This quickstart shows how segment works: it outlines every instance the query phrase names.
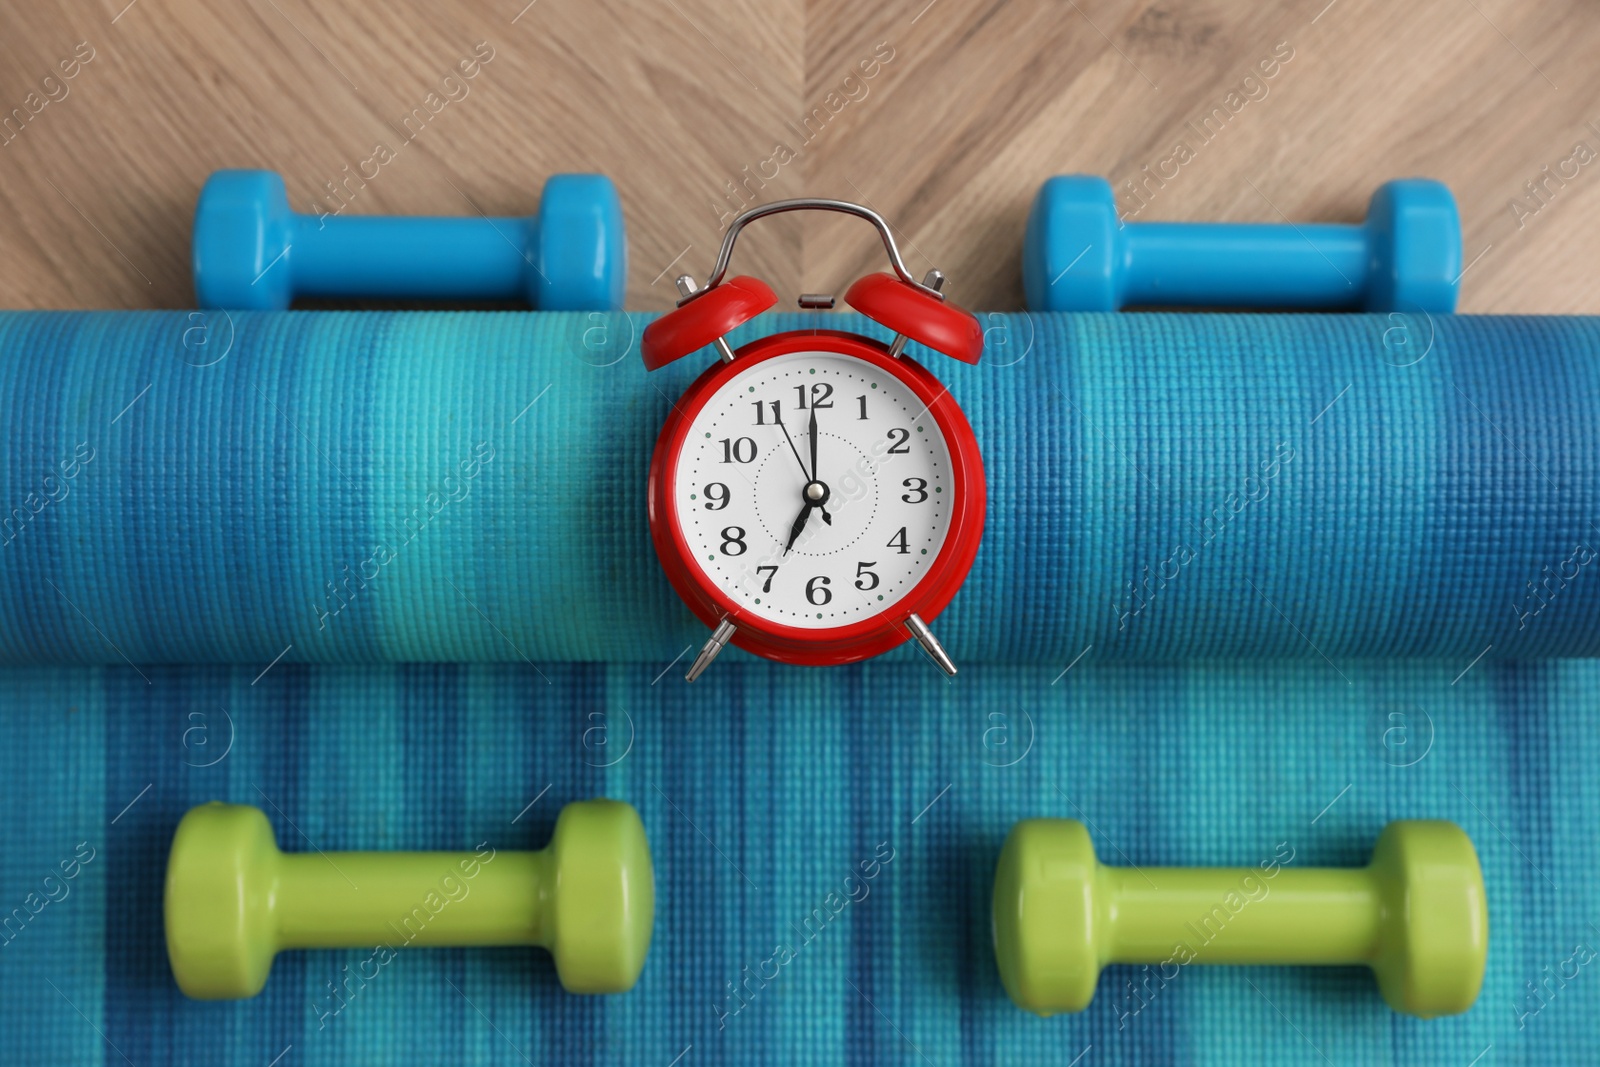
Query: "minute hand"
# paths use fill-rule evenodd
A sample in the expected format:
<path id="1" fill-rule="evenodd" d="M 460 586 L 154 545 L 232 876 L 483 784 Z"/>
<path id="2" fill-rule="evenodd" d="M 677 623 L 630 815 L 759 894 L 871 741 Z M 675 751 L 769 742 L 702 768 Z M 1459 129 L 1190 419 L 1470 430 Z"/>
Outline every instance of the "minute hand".
<path id="1" fill-rule="evenodd" d="M 818 448 L 819 438 L 815 403 L 812 404 L 809 422 L 809 447 L 811 463 L 810 479 L 814 483 L 818 481 Z M 820 508 L 824 522 L 831 526 L 832 522 L 831 515 L 825 506 Z"/>
<path id="2" fill-rule="evenodd" d="M 817 481 L 818 471 L 818 428 L 815 403 L 812 405 L 809 421 L 809 433 L 810 437 L 809 448 L 811 465 L 810 470 L 810 477 L 813 482 Z"/>

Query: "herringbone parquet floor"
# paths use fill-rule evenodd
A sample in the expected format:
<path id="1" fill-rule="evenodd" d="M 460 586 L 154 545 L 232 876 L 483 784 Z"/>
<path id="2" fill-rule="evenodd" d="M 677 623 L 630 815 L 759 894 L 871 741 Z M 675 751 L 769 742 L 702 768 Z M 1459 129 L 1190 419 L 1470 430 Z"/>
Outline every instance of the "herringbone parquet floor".
<path id="1" fill-rule="evenodd" d="M 1378 181 L 1417 173 L 1445 180 L 1458 193 L 1467 242 L 1462 311 L 1600 312 L 1600 12 L 1582 0 L 1529 4 L 1506 0 L 1282 0 L 1157 4 L 1111 0 L 895 0 L 891 3 L 527 0 L 312 3 L 307 0 L 95 0 L 79 3 L 6 0 L 0 12 L 0 306 L 146 308 L 192 305 L 187 252 L 194 194 L 212 168 L 255 165 L 283 171 L 296 208 L 359 213 L 508 214 L 531 211 L 548 173 L 592 168 L 614 175 L 625 201 L 632 249 L 631 307 L 668 307 L 673 273 L 706 274 L 726 217 L 745 203 L 804 194 L 869 201 L 902 232 L 912 268 L 943 267 L 958 301 L 980 309 L 1020 306 L 1020 233 L 1031 196 L 1046 175 L 1083 170 L 1109 176 L 1127 213 L 1142 219 L 1357 220 Z M 838 290 L 881 255 L 857 223 L 787 217 L 752 233 L 738 265 L 786 292 Z"/>

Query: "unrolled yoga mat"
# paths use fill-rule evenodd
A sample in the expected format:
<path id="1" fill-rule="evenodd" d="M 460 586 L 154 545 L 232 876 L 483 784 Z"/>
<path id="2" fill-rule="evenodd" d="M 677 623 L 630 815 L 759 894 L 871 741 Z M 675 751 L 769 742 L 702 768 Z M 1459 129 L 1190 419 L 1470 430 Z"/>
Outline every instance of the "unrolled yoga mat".
<path id="1" fill-rule="evenodd" d="M 669 661 L 705 634 L 669 590 L 650 548 L 644 506 L 647 460 L 670 404 L 708 360 L 693 359 L 647 376 L 636 353 L 646 316 L 518 313 L 102 313 L 0 313 L 0 662 L 15 664 L 160 662 Z M 1060 315 L 986 316 L 987 359 L 971 369 L 913 347 L 967 410 L 986 457 L 991 509 L 984 544 L 966 586 L 934 628 L 958 661 L 1064 665 L 1090 649 L 1094 659 L 1597 656 L 1600 641 L 1600 319 L 1400 316 Z M 882 332 L 855 316 L 774 315 L 735 336 L 820 324 Z"/>
<path id="2" fill-rule="evenodd" d="M 16 668 L 0 671 L 0 779 L 8 785 L 0 835 L 0 1062 L 30 1066 L 455 1064 L 572 1067 L 1116 1065 L 1592 1065 L 1600 1003 L 1600 843 L 1593 829 L 1600 798 L 1600 663 L 1457 664 L 1317 662 L 1180 665 L 1080 664 L 1052 686 L 1057 669 L 974 665 L 952 684 L 920 661 L 809 671 L 764 664 L 721 664 L 693 687 L 658 681 L 658 664 L 318 666 L 172 667 Z M 1393 818 L 1450 818 L 1471 836 L 1483 865 L 1491 921 L 1487 973 L 1478 1003 L 1465 1015 L 1426 1021 L 1391 1013 L 1364 967 L 1187 967 L 1164 983 L 1156 967 L 1110 966 L 1087 1012 L 1042 1020 L 1017 1009 L 1002 991 L 990 944 L 990 890 L 998 849 L 1014 821 L 1038 815 L 1086 820 L 1100 858 L 1109 865 L 1252 865 L 1291 854 L 1290 867 L 1363 865 L 1381 828 Z M 597 794 L 627 800 L 641 811 L 657 869 L 655 942 L 637 988 L 623 997 L 575 997 L 560 990 L 548 954 L 529 949 L 405 949 L 379 967 L 369 946 L 280 954 L 262 996 L 243 1002 L 192 1002 L 178 993 L 166 961 L 161 916 L 162 881 L 173 829 L 189 806 L 218 798 L 262 808 L 284 850 L 542 848 L 562 804 Z"/>

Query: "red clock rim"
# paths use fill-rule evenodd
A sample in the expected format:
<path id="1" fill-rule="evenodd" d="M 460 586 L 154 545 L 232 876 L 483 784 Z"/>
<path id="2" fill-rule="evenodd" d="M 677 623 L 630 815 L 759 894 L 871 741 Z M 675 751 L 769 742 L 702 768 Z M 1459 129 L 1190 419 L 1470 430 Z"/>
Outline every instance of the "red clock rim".
<path id="1" fill-rule="evenodd" d="M 651 464 L 648 496 L 650 528 L 657 555 L 675 590 L 701 621 L 712 628 L 726 615 L 738 626 L 732 644 L 779 662 L 806 665 L 835 665 L 871 658 L 910 639 L 904 624 L 913 612 L 930 623 L 948 604 L 964 582 L 981 543 L 986 509 L 986 483 L 977 439 L 959 406 L 931 373 L 908 357 L 892 358 L 883 344 L 859 335 L 834 330 L 800 330 L 763 337 L 741 347 L 733 363 L 716 363 L 692 383 L 675 405 L 657 441 Z M 692 422 L 727 381 L 756 363 L 783 355 L 812 350 L 834 352 L 862 359 L 897 377 L 924 403 L 949 446 L 954 473 L 949 532 L 923 578 L 893 606 L 873 617 L 841 626 L 815 629 L 791 626 L 754 615 L 723 593 L 695 561 L 682 528 L 670 488 Z"/>

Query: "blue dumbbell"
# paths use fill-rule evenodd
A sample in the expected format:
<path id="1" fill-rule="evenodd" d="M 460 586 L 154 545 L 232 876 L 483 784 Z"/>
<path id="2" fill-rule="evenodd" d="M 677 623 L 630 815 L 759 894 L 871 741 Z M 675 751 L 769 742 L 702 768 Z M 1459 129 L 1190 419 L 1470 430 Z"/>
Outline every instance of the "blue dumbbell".
<path id="1" fill-rule="evenodd" d="M 1449 188 L 1426 178 L 1391 181 L 1375 190 L 1364 224 L 1255 224 L 1121 223 L 1110 183 L 1099 177 L 1076 175 L 1052 177 L 1039 189 L 1026 226 L 1023 263 L 1026 304 L 1033 311 L 1114 311 L 1126 305 L 1269 307 L 1338 310 L 1451 312 L 1455 308 L 1462 256 L 1459 216 Z"/>
<path id="2" fill-rule="evenodd" d="M 622 308 L 626 270 L 626 241 L 619 197 L 609 177 L 590 174 L 558 174 L 548 179 L 536 218 L 319 216 L 293 213 L 280 175 L 266 170 L 224 170 L 213 173 L 202 188 L 196 210 L 192 250 L 194 283 L 201 308 L 284 310 L 298 297 L 469 300 L 524 300 L 534 308 L 552 310 L 609 310 Z"/>

